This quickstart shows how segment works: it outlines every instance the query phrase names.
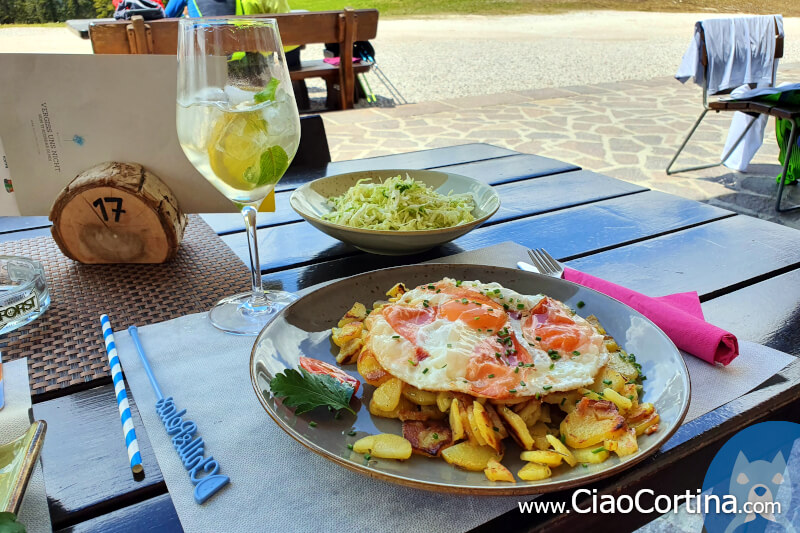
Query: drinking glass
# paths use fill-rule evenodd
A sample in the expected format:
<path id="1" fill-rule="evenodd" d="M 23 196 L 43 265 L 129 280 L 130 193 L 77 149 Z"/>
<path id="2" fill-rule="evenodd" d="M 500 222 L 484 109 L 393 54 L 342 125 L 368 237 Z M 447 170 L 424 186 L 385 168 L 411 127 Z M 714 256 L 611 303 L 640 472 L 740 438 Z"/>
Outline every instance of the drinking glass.
<path id="1" fill-rule="evenodd" d="M 191 163 L 213 186 L 241 210 L 246 226 L 251 266 L 252 291 L 221 299 L 208 314 L 213 325 L 226 332 L 249 335 L 256 334 L 282 308 L 296 298 L 285 291 L 265 291 L 262 286 L 256 234 L 256 214 L 259 207 L 283 175 L 297 151 L 300 135 L 300 122 L 275 18 L 182 18 L 179 28 L 177 102 L 177 133 L 182 149 Z"/>

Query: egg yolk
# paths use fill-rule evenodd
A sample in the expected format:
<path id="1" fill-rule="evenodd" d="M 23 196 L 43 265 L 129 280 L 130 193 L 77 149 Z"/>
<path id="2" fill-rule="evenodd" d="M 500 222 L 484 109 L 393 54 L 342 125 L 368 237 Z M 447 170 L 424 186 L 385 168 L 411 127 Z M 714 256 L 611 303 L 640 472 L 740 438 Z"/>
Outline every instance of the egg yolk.
<path id="1" fill-rule="evenodd" d="M 454 322 L 459 320 L 472 329 L 479 329 L 490 332 L 496 332 L 500 330 L 508 320 L 507 316 L 502 307 L 486 303 L 478 303 L 474 301 L 465 298 L 450 300 L 439 307 L 439 315 L 449 321 Z"/>

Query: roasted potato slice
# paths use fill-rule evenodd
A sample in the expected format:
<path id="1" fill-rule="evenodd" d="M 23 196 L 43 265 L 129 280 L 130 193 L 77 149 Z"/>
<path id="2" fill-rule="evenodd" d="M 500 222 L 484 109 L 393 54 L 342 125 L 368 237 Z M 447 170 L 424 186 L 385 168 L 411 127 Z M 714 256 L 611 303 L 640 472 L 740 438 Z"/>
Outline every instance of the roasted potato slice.
<path id="1" fill-rule="evenodd" d="M 404 398 L 401 397 L 400 401 L 395 409 L 388 411 L 382 410 L 377 407 L 371 399 L 369 406 L 369 412 L 374 415 L 386 418 L 394 418 L 392 419 L 400 418 L 402 410 L 406 410 L 410 409 L 414 406 Z"/>
<path id="2" fill-rule="evenodd" d="M 522 419 L 529 428 L 539 421 L 541 414 L 541 402 L 532 398 L 531 400 L 522 406 L 519 410 L 515 410 L 517 415 Z"/>
<path id="3" fill-rule="evenodd" d="M 619 456 L 621 457 L 635 453 L 638 449 L 638 443 L 636 437 L 636 431 L 632 428 L 627 428 L 625 432 L 619 438 L 605 441 L 604 446 L 605 448 L 615 452 Z"/>
<path id="4" fill-rule="evenodd" d="M 564 412 L 568 413 L 574 410 L 576 405 L 581 400 L 582 396 L 578 391 L 574 390 L 573 391 L 563 392 L 558 392 L 549 394 L 542 399 L 542 401 L 548 404 L 557 406 Z"/>
<path id="5" fill-rule="evenodd" d="M 379 434 L 365 437 L 356 441 L 353 445 L 353 452 L 365 454 L 368 453 L 375 457 L 382 458 L 403 460 L 410 458 L 412 451 L 411 443 L 406 439 L 398 435 L 390 434 Z"/>
<path id="6" fill-rule="evenodd" d="M 462 442 L 444 449 L 440 454 L 446 462 L 470 471 L 484 471 L 488 466 L 489 461 L 493 459 L 498 462 L 502 460 L 502 454 L 488 446 L 477 446 L 467 442 Z"/>
<path id="7" fill-rule="evenodd" d="M 527 481 L 535 481 L 545 479 L 550 477 L 552 473 L 549 467 L 545 465 L 531 462 L 525 465 L 523 468 L 518 471 L 517 476 L 521 479 Z"/>
<path id="8" fill-rule="evenodd" d="M 499 415 L 494 407 L 491 403 L 487 403 L 483 405 L 491 420 L 493 424 L 493 431 L 496 427 L 496 430 L 501 440 L 507 438 L 509 435 Z"/>
<path id="9" fill-rule="evenodd" d="M 630 421 L 628 423 L 629 427 L 633 428 L 637 436 L 644 434 L 651 434 L 657 430 L 660 422 L 660 417 L 657 412 L 652 412 L 650 415 L 642 419 L 638 419 L 634 422 Z"/>
<path id="10" fill-rule="evenodd" d="M 596 401 L 584 398 L 573 412 L 569 413 L 561 423 L 561 433 L 564 437 L 567 445 L 573 448 L 587 448 L 608 439 L 612 440 L 622 436 L 626 429 L 625 419 L 621 416 L 617 408 L 611 401 Z"/>
<path id="11" fill-rule="evenodd" d="M 600 323 L 598 318 L 594 315 L 589 315 L 584 319 L 588 322 L 602 335 L 606 335 L 607 333 L 603 326 Z"/>
<path id="12" fill-rule="evenodd" d="M 340 347 L 340 350 L 336 357 L 337 363 L 341 365 L 351 364 L 357 360 L 363 345 L 363 340 L 361 337 L 352 339 Z"/>
<path id="13" fill-rule="evenodd" d="M 402 427 L 403 437 L 410 442 L 414 452 L 425 456 L 434 457 L 440 455 L 441 451 L 453 443 L 453 434 L 450 428 L 446 425 L 440 422 L 434 421 L 404 421 Z"/>
<path id="14" fill-rule="evenodd" d="M 503 405 L 510 406 L 514 406 L 520 404 L 526 403 L 529 399 L 529 397 L 520 397 L 518 398 L 510 398 L 499 400 L 492 399 L 490 402 L 499 407 Z"/>
<path id="15" fill-rule="evenodd" d="M 413 403 L 419 405 L 437 405 L 437 392 L 425 391 L 409 385 L 407 383 L 402 392 L 405 397 Z"/>
<path id="16" fill-rule="evenodd" d="M 512 473 L 508 469 L 495 459 L 490 459 L 484 471 L 484 473 L 489 481 L 502 481 L 515 483 L 516 481 Z"/>
<path id="17" fill-rule="evenodd" d="M 340 347 L 344 346 L 348 342 L 354 339 L 360 339 L 364 326 L 363 322 L 359 321 L 353 321 L 355 322 L 350 322 L 341 327 L 336 327 L 332 328 L 332 342 L 336 345 Z"/>
<path id="18" fill-rule="evenodd" d="M 632 406 L 632 401 L 629 399 L 621 395 L 613 389 L 607 388 L 603 392 L 604 399 L 613 403 L 614 403 L 620 413 L 626 413 Z"/>
<path id="19" fill-rule="evenodd" d="M 340 328 L 349 323 L 357 321 L 362 321 L 367 317 L 366 309 L 364 305 L 358 302 L 356 302 L 346 314 L 340 320 L 337 325 Z"/>
<path id="20" fill-rule="evenodd" d="M 457 399 L 453 398 L 451 402 L 451 406 L 449 412 L 449 421 L 452 434 L 452 438 L 453 442 L 461 440 L 467 437 L 463 422 L 464 415 L 462 411 L 462 407 L 460 403 Z"/>
<path id="21" fill-rule="evenodd" d="M 520 458 L 524 461 L 533 462 L 552 467 L 559 466 L 564 458 L 565 456 L 555 451 L 549 450 L 535 450 L 531 451 L 526 451 L 522 452 Z"/>
<path id="22" fill-rule="evenodd" d="M 447 391 L 437 392 L 436 401 L 437 405 L 442 412 L 447 412 L 450 408 L 452 404 L 452 400 L 454 399 L 454 395 Z"/>
<path id="23" fill-rule="evenodd" d="M 506 422 L 507 429 L 516 442 L 526 450 L 530 450 L 533 448 L 534 442 L 533 438 L 530 433 L 527 426 L 522 418 L 507 407 L 503 405 L 500 409 L 499 413 L 501 417 Z"/>
<path id="24" fill-rule="evenodd" d="M 572 449 L 570 450 L 578 463 L 588 463 L 590 464 L 601 463 L 608 459 L 610 455 L 609 451 L 605 447 L 594 449 L 587 448 L 579 449 Z"/>
<path id="25" fill-rule="evenodd" d="M 384 411 L 393 411 L 399 404 L 404 384 L 399 378 L 392 378 L 379 386 L 373 393 L 371 401 L 377 409 Z"/>
<path id="26" fill-rule="evenodd" d="M 473 402 L 473 415 L 477 428 L 486 444 L 490 446 L 499 452 L 502 448 L 502 444 L 499 434 L 499 429 L 496 430 L 494 425 L 484 405 L 479 402 Z"/>
<path id="27" fill-rule="evenodd" d="M 621 392 L 624 388 L 625 384 L 627 380 L 618 372 L 605 366 L 598 373 L 593 384 L 586 388 L 601 394 L 606 388 L 610 388 L 617 392 Z"/>
<path id="28" fill-rule="evenodd" d="M 390 302 L 395 301 L 401 297 L 407 292 L 406 286 L 402 283 L 396 283 L 390 290 L 386 292 L 386 296 L 388 296 Z"/>
<path id="29" fill-rule="evenodd" d="M 486 446 L 488 445 L 482 433 L 479 428 L 475 419 L 474 412 L 474 404 L 478 402 L 473 402 L 472 408 L 468 407 L 466 410 L 466 413 L 469 425 L 469 432 L 481 446 Z"/>
<path id="30" fill-rule="evenodd" d="M 576 459 L 568 448 L 556 437 L 552 435 L 548 434 L 546 437 L 549 443 L 557 453 L 563 455 L 563 460 L 568 464 L 574 467 L 577 463 Z"/>
<path id="31" fill-rule="evenodd" d="M 403 398 L 405 407 L 399 411 L 399 418 L 402 420 L 416 420 L 420 421 L 433 420 L 442 420 L 448 416 L 440 411 L 439 411 L 438 407 L 431 405 L 421 405 L 413 404 L 404 397 Z"/>
<path id="32" fill-rule="evenodd" d="M 386 372 L 380 364 L 375 356 L 370 350 L 365 348 L 359 353 L 357 360 L 357 369 L 360 375 L 364 378 L 365 382 L 373 386 L 378 387 L 393 377 Z"/>
<path id="33" fill-rule="evenodd" d="M 622 349 L 609 354 L 607 368 L 617 371 L 620 374 L 628 381 L 634 381 L 638 378 L 639 374 L 637 367 L 633 363 L 636 361 Z"/>
<path id="34" fill-rule="evenodd" d="M 550 447 L 549 443 L 546 438 L 546 436 L 549 432 L 549 428 L 542 422 L 538 422 L 530 428 L 530 433 L 534 441 L 534 445 L 536 449 L 543 450 L 548 450 Z"/>

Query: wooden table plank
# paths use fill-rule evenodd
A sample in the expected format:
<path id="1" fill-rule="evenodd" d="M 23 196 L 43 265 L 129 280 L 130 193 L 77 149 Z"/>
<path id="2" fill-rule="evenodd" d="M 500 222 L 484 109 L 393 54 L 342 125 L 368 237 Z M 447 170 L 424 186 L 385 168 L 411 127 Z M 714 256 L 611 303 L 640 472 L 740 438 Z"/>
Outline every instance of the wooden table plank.
<path id="1" fill-rule="evenodd" d="M 553 163 L 550 159 L 532 155 L 522 154 L 491 160 L 433 169 L 457 173 L 470 177 L 491 185 L 498 185 L 545 176 L 550 177 L 561 176 L 565 189 L 572 182 L 583 179 L 604 180 L 612 190 L 624 188 L 628 191 L 645 189 L 632 184 L 587 171 L 578 170 L 574 165 Z M 258 228 L 269 227 L 303 219 L 289 205 L 290 191 L 276 192 L 276 212 L 259 214 Z M 226 234 L 245 230 L 241 215 L 236 213 L 201 215 L 218 234 Z M 559 181 L 553 181 L 555 187 Z"/>
<path id="2" fill-rule="evenodd" d="M 130 407 L 143 461 L 145 477 L 142 481 L 134 481 L 130 468 L 113 387 L 108 384 L 33 405 L 34 418 L 47 420 L 48 426 L 47 435 L 41 454 L 48 497 L 54 529 L 58 529 L 112 510 L 162 493 L 166 490 L 161 473 L 132 395 L 128 392 Z"/>
<path id="3" fill-rule="evenodd" d="M 319 283 L 375 269 L 404 264 L 410 264 L 492 245 L 505 241 L 513 241 L 528 247 L 544 247 L 560 257 L 590 253 L 725 217 L 734 216 L 729 211 L 654 191 L 648 191 L 622 197 L 477 229 L 451 243 L 422 254 L 400 257 L 382 256 L 354 252 L 353 256 L 323 263 L 270 272 L 263 277 L 266 287 L 294 291 Z M 650 209 L 657 214 L 647 217 L 641 215 L 643 209 Z M 270 249 L 276 249 L 273 242 Z"/>
<path id="4" fill-rule="evenodd" d="M 785 352 L 800 356 L 800 330 L 797 326 L 800 322 L 800 269 L 792 271 L 760 282 L 703 303 L 703 309 L 706 320 L 735 334 L 738 338 L 766 345 Z"/>
<path id="5" fill-rule="evenodd" d="M 614 197 L 645 190 L 638 186 L 596 174 L 580 172 L 571 173 L 503 184 L 495 187 L 501 199 L 501 210 L 482 229 L 500 222 L 555 210 L 601 199 Z M 258 232 L 258 237 L 262 272 L 318 262 L 360 253 L 353 247 L 345 244 L 321 232 L 309 224 L 302 222 L 264 229 Z M 245 233 L 233 233 L 222 238 L 245 263 L 249 265 L 249 251 Z"/>
<path id="6" fill-rule="evenodd" d="M 95 518 L 57 531 L 61 533 L 183 533 L 183 529 L 169 494 L 167 493 Z"/>
<path id="7" fill-rule="evenodd" d="M 635 290 L 654 296 L 677 291 L 698 291 L 705 300 L 756 282 L 762 277 L 770 277 L 800 266 L 800 232 L 788 227 L 746 216 L 736 216 L 672 234 L 569 262 L 570 266 Z"/>

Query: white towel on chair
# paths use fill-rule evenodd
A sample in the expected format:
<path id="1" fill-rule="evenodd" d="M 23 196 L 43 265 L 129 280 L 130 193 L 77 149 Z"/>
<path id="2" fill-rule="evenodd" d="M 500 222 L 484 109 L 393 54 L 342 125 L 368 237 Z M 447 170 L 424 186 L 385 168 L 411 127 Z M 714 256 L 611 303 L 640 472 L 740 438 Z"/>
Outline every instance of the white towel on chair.
<path id="1" fill-rule="evenodd" d="M 731 95 L 736 96 L 748 90 L 752 84 L 758 87 L 768 87 L 774 85 L 774 74 L 777 70 L 777 62 L 774 58 L 776 26 L 778 34 L 783 37 L 782 15 L 769 15 L 711 19 L 697 22 L 692 42 L 684 55 L 682 62 L 675 77 L 684 84 L 692 76 L 696 84 L 708 87 L 708 95 L 735 88 Z M 757 121 L 747 133 L 738 146 L 725 162 L 726 167 L 744 172 L 762 143 L 767 120 L 766 115 L 756 118 L 737 112 L 733 117 L 722 156 L 726 153 L 753 119 Z M 700 60 L 701 53 L 700 32 L 701 27 L 704 33 L 708 62 L 707 74 Z"/>

